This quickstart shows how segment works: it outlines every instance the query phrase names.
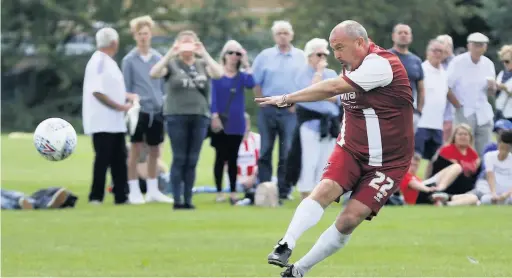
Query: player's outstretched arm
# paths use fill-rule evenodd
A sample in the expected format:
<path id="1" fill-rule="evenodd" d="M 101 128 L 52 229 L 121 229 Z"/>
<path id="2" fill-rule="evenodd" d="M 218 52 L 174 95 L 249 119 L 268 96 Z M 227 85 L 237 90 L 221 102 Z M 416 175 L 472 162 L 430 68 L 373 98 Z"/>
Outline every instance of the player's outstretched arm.
<path id="1" fill-rule="evenodd" d="M 327 79 L 314 84 L 306 88 L 290 94 L 277 96 L 258 98 L 254 100 L 262 106 L 267 105 L 288 106 L 295 103 L 302 102 L 313 102 L 327 99 L 340 94 L 349 92 L 353 92 L 357 91 L 350 84 L 340 77 Z"/>

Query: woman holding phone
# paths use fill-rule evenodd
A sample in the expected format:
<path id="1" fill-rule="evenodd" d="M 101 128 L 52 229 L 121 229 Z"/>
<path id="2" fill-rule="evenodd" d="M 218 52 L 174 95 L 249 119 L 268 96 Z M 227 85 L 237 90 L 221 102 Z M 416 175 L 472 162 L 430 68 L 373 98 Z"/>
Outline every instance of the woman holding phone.
<path id="1" fill-rule="evenodd" d="M 217 191 L 217 202 L 221 202 L 225 200 L 225 196 L 222 192 L 222 186 L 224 166 L 227 162 L 228 166 L 228 172 L 230 187 L 230 200 L 232 205 L 237 201 L 236 194 L 238 151 L 246 130 L 246 123 L 244 115 L 245 109 L 245 88 L 251 89 L 255 85 L 246 51 L 236 40 L 229 40 L 224 46 L 220 55 L 220 62 L 223 67 L 224 73 L 223 78 L 212 81 L 212 102 L 211 111 L 212 115 L 211 126 L 212 131 L 211 140 L 211 144 L 215 149 L 216 153 L 215 157 L 214 172 L 215 180 Z"/>
<path id="2" fill-rule="evenodd" d="M 192 203 L 192 189 L 194 185 L 196 173 L 196 168 L 203 141 L 205 137 L 210 121 L 210 79 L 220 79 L 223 74 L 222 66 L 213 59 L 199 39 L 195 32 L 187 30 L 179 33 L 173 45 L 161 60 L 151 69 L 150 74 L 153 78 L 165 77 L 168 81 L 169 90 L 164 103 L 164 113 L 167 131 L 170 140 L 172 152 L 172 160 L 170 180 L 174 197 L 174 209 L 194 209 L 195 207 Z"/>

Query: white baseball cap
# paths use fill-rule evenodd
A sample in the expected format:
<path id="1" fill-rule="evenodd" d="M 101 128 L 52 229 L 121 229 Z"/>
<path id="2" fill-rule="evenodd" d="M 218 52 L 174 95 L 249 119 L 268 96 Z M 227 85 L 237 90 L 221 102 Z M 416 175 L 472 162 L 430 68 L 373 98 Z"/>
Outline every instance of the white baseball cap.
<path id="1" fill-rule="evenodd" d="M 467 38 L 467 42 L 483 43 L 487 43 L 489 42 L 489 38 L 485 35 L 481 33 L 478 32 L 470 34 Z"/>

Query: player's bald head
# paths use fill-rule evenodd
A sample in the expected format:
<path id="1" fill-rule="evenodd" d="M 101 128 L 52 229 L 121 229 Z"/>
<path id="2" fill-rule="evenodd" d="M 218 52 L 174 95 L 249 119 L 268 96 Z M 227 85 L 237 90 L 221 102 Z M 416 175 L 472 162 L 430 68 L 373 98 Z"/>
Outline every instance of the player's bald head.
<path id="1" fill-rule="evenodd" d="M 368 52 L 369 45 L 369 38 L 366 29 L 358 22 L 351 20 L 347 20 L 338 24 L 332 29 L 329 40 L 331 47 L 334 51 L 334 55 L 338 61 L 348 68 L 355 69 L 361 64 Z"/>
<path id="2" fill-rule="evenodd" d="M 330 34 L 330 40 L 342 36 L 346 36 L 350 38 L 356 39 L 360 37 L 366 42 L 368 42 L 368 35 L 366 29 L 359 23 L 353 20 L 347 20 L 340 23 L 333 28 Z"/>

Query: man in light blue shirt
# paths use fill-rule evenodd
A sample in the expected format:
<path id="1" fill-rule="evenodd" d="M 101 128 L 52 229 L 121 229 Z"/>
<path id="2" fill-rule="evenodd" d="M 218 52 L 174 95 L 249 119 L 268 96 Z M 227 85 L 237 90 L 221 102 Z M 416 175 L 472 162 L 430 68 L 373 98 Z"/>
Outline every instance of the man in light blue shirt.
<path id="1" fill-rule="evenodd" d="M 285 94 L 295 91 L 295 86 L 293 81 L 298 71 L 306 64 L 306 60 L 303 51 L 292 46 L 291 42 L 293 38 L 293 30 L 291 24 L 285 21 L 276 21 L 271 29 L 276 43 L 274 47 L 268 48 L 262 51 L 255 59 L 253 65 L 253 75 L 256 85 L 254 89 L 256 97 L 265 96 L 271 96 Z M 291 143 L 292 134 L 296 124 L 295 108 L 280 109 L 273 106 L 268 106 L 260 108 L 258 119 L 258 127 L 261 138 L 261 155 L 258 162 L 258 170 L 260 182 L 271 181 L 272 173 L 272 154 L 276 136 L 279 136 L 278 186 L 281 199 L 286 199 L 291 188 L 285 183 L 285 168 L 286 156 Z"/>

